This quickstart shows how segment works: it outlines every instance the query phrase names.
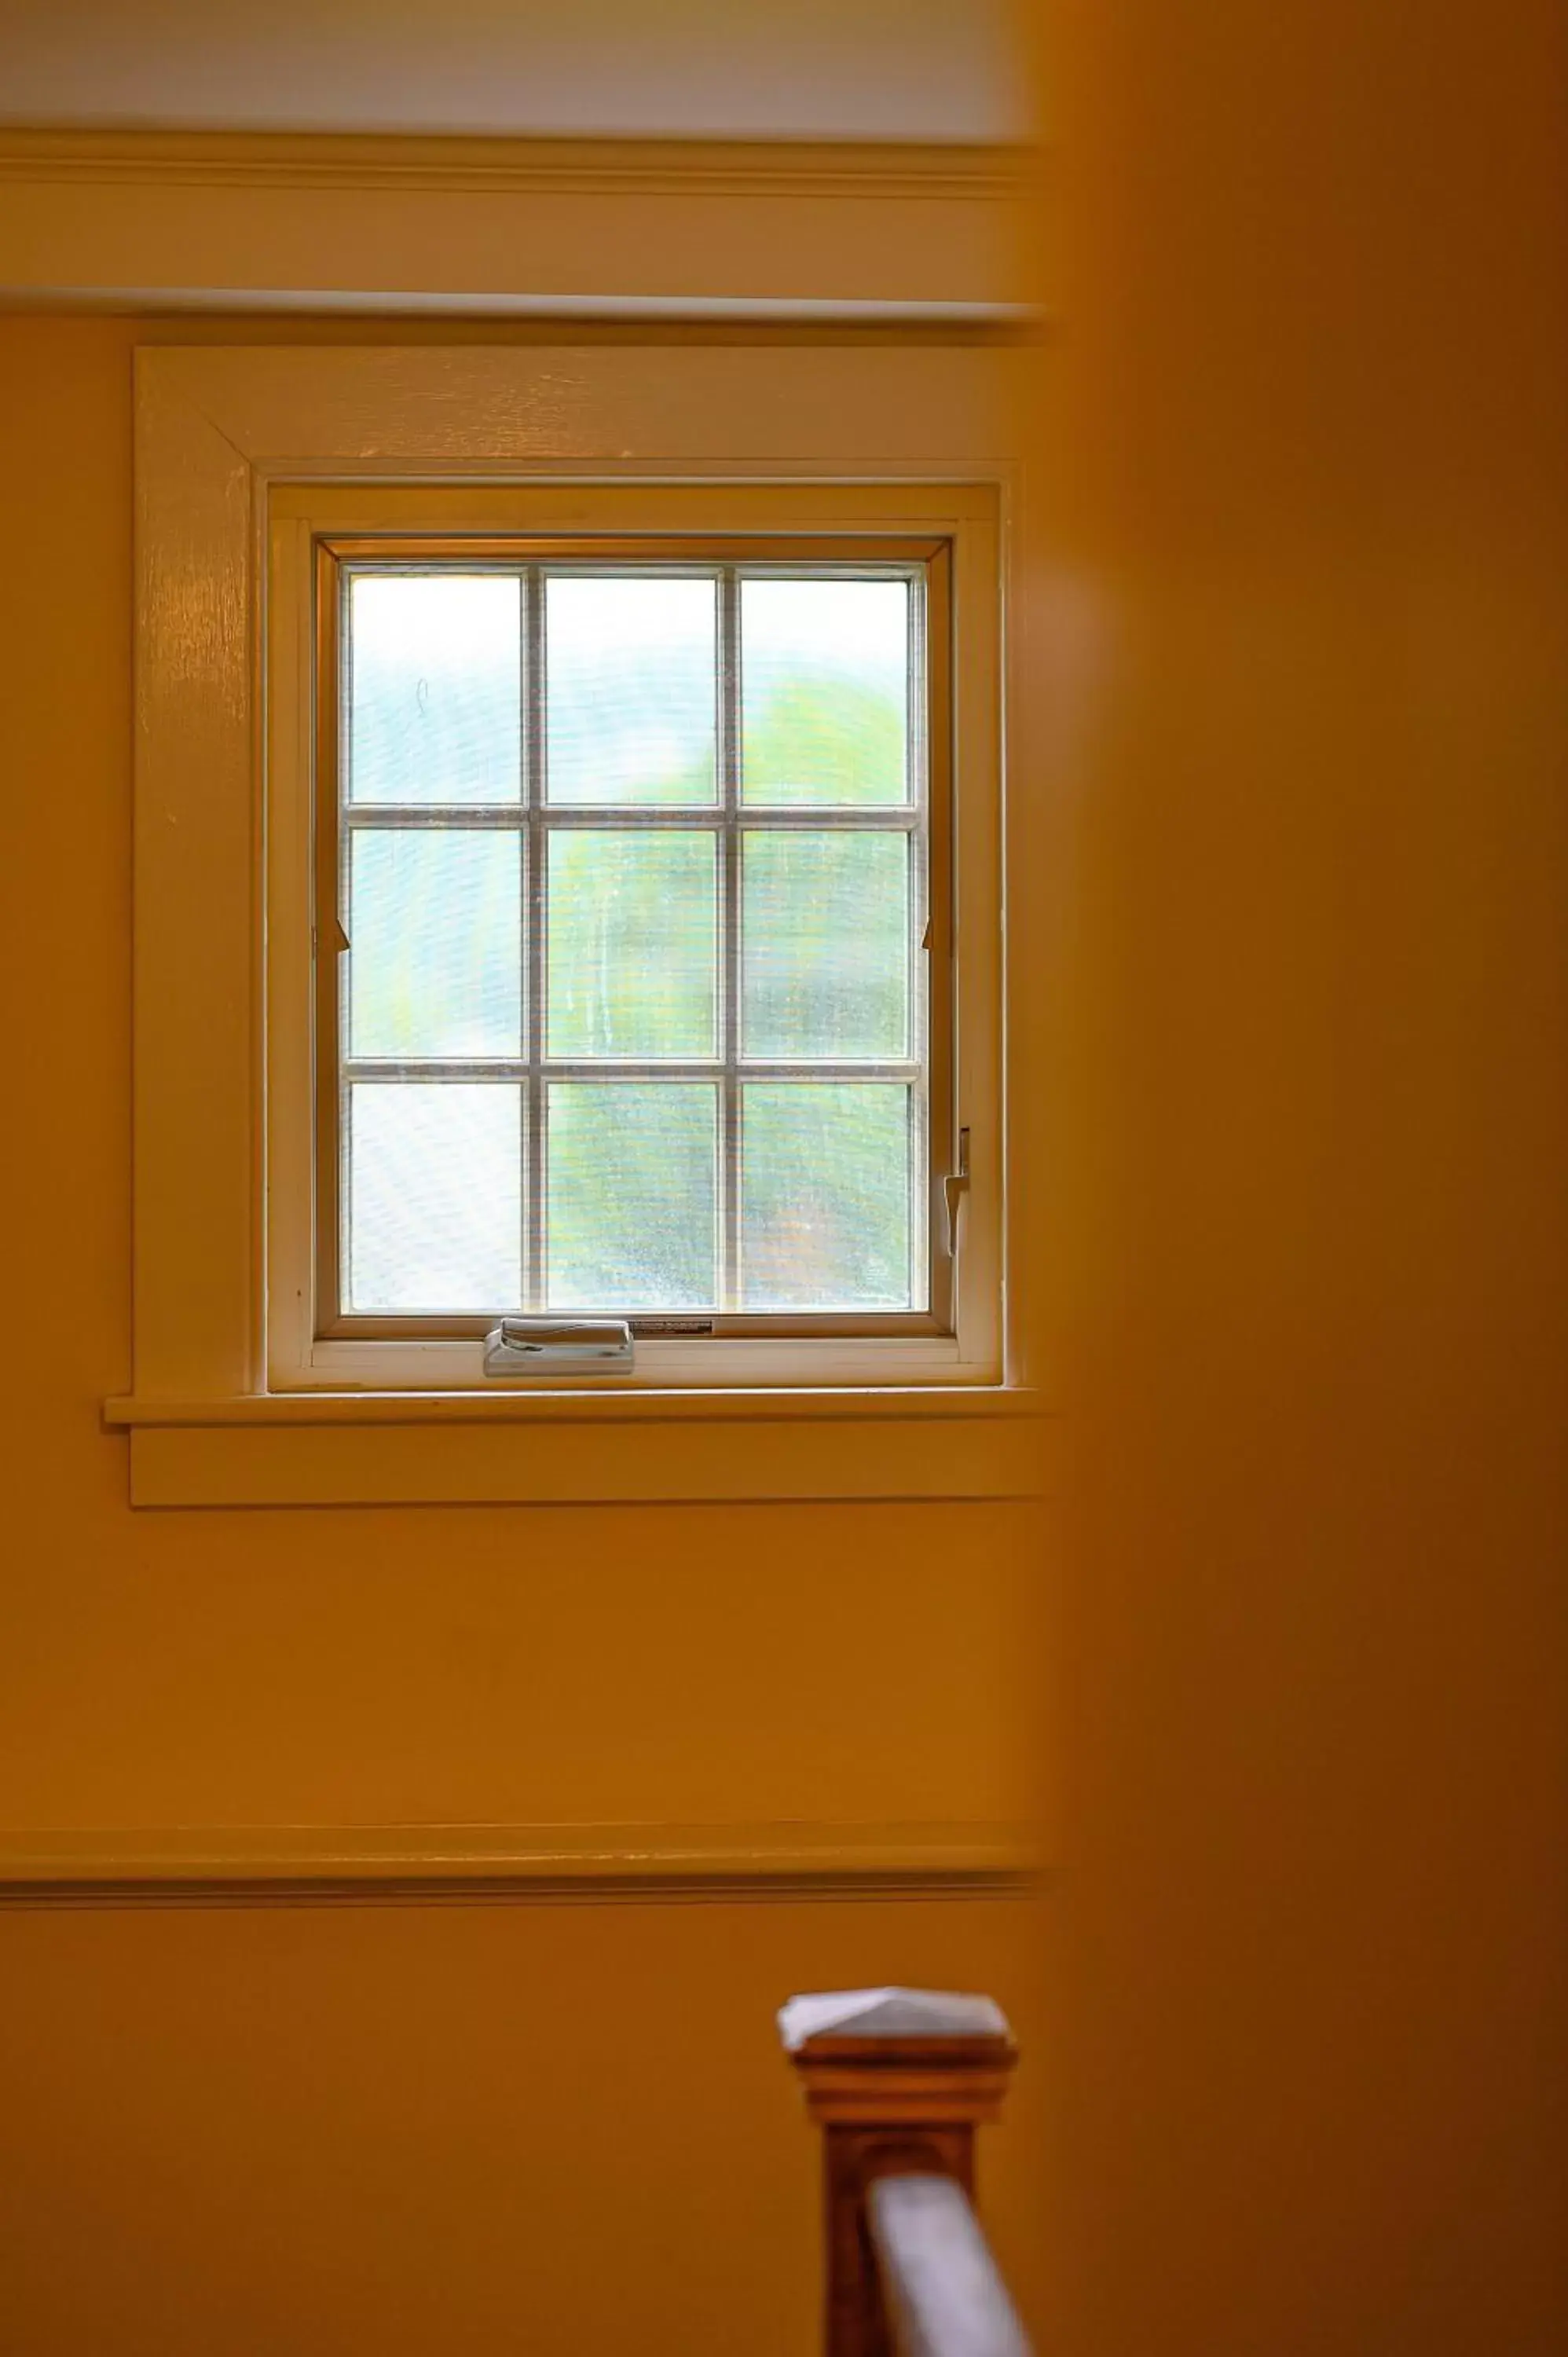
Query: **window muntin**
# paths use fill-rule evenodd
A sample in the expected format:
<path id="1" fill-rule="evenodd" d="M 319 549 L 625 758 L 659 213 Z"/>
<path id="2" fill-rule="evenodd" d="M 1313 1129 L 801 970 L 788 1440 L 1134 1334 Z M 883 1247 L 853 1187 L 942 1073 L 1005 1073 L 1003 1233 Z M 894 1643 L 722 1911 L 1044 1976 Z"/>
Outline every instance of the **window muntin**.
<path id="1" fill-rule="evenodd" d="M 950 974 L 931 942 L 948 874 L 948 751 L 929 709 L 930 650 L 948 628 L 945 544 L 771 542 L 753 551 L 725 544 L 339 544 L 321 548 L 317 866 L 317 1331 L 324 1336 L 471 1333 L 503 1308 L 596 1310 L 709 1324 L 714 1333 L 944 1331 L 950 1322 L 947 1237 L 931 1217 L 931 1176 L 953 1168 Z"/>

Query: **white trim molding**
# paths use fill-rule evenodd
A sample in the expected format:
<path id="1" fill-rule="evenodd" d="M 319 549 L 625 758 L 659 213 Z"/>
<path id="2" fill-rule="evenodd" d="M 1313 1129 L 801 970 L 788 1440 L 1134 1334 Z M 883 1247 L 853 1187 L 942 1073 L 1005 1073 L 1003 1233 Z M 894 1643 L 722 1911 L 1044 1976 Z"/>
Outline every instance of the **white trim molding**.
<path id="1" fill-rule="evenodd" d="M 811 350 L 700 345 L 155 348 L 137 354 L 137 604 L 134 976 L 134 1372 L 132 1395 L 108 1411 L 130 1433 L 133 1503 L 144 1505 L 1026 1497 L 1043 1490 L 1046 1427 L 1004 1332 L 993 1372 L 972 1368 L 966 1401 L 955 1370 L 847 1375 L 837 1387 L 735 1390 L 722 1447 L 700 1392 L 654 1389 L 636 1406 L 624 1392 L 471 1399 L 456 1409 L 414 1386 L 389 1405 L 365 1369 L 347 1368 L 306 1404 L 283 1398 L 268 1370 L 267 813 L 262 750 L 265 555 L 272 502 L 290 486 L 426 485 L 484 507 L 519 486 L 564 529 L 593 486 L 733 492 L 737 485 L 903 486 L 902 503 L 950 504 L 959 487 L 989 486 L 1004 530 L 1012 497 L 1009 353 L 953 346 L 830 343 Z M 1015 964 L 1035 933 L 1025 908 L 992 962 L 1004 996 L 1029 986 Z M 993 825 L 961 897 L 1010 866 Z M 1003 1196 L 1015 1180 L 1004 1138 Z"/>
<path id="2" fill-rule="evenodd" d="M 776 316 L 1000 320 L 1017 317 L 1018 199 L 1031 171 L 1025 151 L 1008 147 L 835 143 L 526 140 L 320 135 L 101 133 L 0 129 L 0 299 L 13 307 L 62 303 L 93 307 L 428 310 L 497 314 L 655 313 L 677 317 Z"/>
<path id="3" fill-rule="evenodd" d="M 801 1392 L 613 1395 L 558 1393 L 524 1398 L 418 1394 L 267 1394 L 219 1403 L 111 1401 L 106 1420 L 130 1429 L 132 1505 L 144 1507 L 472 1503 L 584 1504 L 1036 1498 L 1047 1490 L 1047 1443 L 1055 1431 L 1027 1394 L 998 1388 L 953 1392 L 815 1394 Z"/>
<path id="4" fill-rule="evenodd" d="M 421 1825 L 193 1827 L 0 1833 L 0 1907 L 257 1906 L 319 1904 L 639 1902 L 1023 1898 L 1043 1879 L 1033 1838 L 1024 1826 L 981 1823 L 875 1824 L 803 1822 L 753 1824 Z"/>

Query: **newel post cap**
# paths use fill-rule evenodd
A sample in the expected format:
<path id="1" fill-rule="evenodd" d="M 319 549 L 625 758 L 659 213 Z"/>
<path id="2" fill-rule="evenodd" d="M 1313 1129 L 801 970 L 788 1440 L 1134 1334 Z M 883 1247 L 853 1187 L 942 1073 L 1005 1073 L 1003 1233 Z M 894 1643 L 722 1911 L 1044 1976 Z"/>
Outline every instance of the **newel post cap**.
<path id="1" fill-rule="evenodd" d="M 993 2000 L 984 1995 L 883 1987 L 794 1996 L 779 2010 L 781 2042 L 800 2075 L 810 2113 L 821 2121 L 851 2124 L 976 2124 L 996 2117 L 1016 2052 L 1006 2018 Z"/>

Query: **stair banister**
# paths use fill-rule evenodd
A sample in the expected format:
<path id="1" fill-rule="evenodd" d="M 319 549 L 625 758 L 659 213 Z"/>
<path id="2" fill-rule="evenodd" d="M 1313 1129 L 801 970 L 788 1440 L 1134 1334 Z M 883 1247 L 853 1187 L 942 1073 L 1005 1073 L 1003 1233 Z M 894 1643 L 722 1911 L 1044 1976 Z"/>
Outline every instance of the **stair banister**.
<path id="1" fill-rule="evenodd" d="M 823 2129 L 824 2357 L 1028 2357 L 1029 2348 L 973 2209 L 975 2128 L 998 2117 L 1015 2051 L 1005 2018 L 987 1996 L 887 1987 L 795 1996 L 779 2011 L 780 2036 L 803 2085 L 808 2111 Z"/>

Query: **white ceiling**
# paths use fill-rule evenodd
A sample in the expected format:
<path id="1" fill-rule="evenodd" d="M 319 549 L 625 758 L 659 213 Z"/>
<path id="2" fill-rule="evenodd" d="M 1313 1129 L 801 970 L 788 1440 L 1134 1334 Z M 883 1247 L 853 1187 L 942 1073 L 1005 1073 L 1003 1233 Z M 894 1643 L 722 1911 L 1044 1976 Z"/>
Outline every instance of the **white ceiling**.
<path id="1" fill-rule="evenodd" d="M 754 0 L 0 0 L 0 121 L 44 126 L 455 132 L 529 135 L 984 140 L 1023 135 L 1021 78 L 1013 59 L 1011 0 L 780 0 L 764 9 Z"/>

